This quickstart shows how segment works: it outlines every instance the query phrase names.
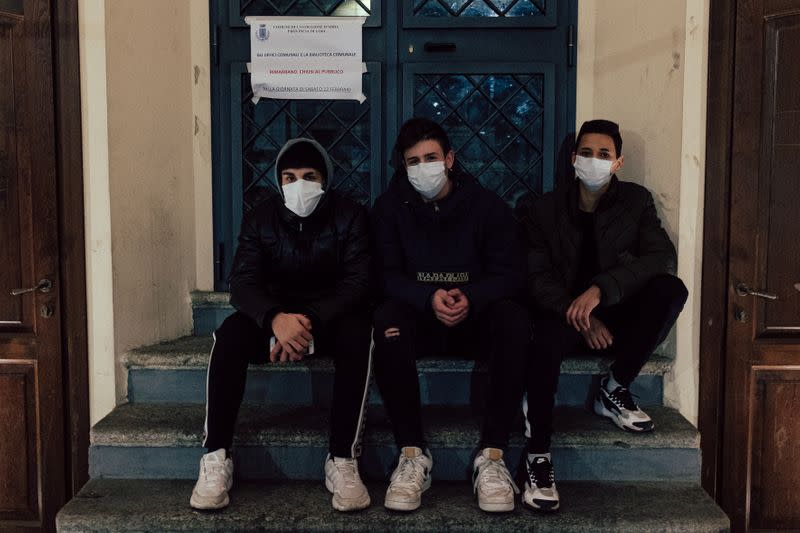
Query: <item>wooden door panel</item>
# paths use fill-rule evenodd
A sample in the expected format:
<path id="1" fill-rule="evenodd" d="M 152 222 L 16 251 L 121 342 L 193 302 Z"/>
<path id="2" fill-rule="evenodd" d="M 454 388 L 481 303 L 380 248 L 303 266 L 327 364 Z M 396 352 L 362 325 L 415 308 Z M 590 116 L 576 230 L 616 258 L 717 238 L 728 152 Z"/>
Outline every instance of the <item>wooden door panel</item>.
<path id="1" fill-rule="evenodd" d="M 3 444 L 0 458 L 0 520 L 30 521 L 37 519 L 39 514 L 38 503 L 37 477 L 38 467 L 36 450 L 37 446 L 36 397 L 36 368 L 34 362 L 0 362 L 0 418 L 3 422 Z"/>
<path id="2" fill-rule="evenodd" d="M 18 188 L 17 173 L 17 155 L 13 61 L 13 25 L 9 23 L 4 24 L 0 23 L 0 237 L 4 245 L 0 247 L 0 265 L 4 265 L 0 272 L 0 288 L 19 287 L 21 283 L 20 275 L 21 271 Z M 21 299 L 11 296 L 7 290 L 0 290 L 0 326 L 20 326 L 23 321 Z"/>
<path id="3" fill-rule="evenodd" d="M 752 401 L 753 439 L 750 453 L 751 469 L 751 528 L 756 529 L 794 529 L 800 522 L 800 493 L 797 489 L 797 484 L 800 479 L 800 426 L 797 422 L 796 414 L 800 399 L 800 367 L 791 368 L 755 367 L 753 373 L 753 396 Z"/>
<path id="4" fill-rule="evenodd" d="M 52 4 L 49 0 L 26 0 L 0 3 L 14 12 L 0 10 L 0 428 L 0 529 L 53 531 L 55 513 L 65 499 L 64 398 L 60 318 L 59 242 L 53 71 Z M 10 289 L 34 287 L 44 278 L 51 280 L 52 290 L 10 296 Z"/>
<path id="5" fill-rule="evenodd" d="M 722 447 L 721 498 L 725 510 L 732 516 L 733 531 L 766 530 L 794 530 L 800 528 L 800 495 L 795 486 L 800 478 L 800 427 L 795 416 L 800 409 L 800 292 L 794 286 L 800 282 L 800 179 L 800 135 L 798 131 L 800 63 L 800 0 L 737 0 L 736 17 L 731 144 L 728 323 L 726 345 L 724 427 Z M 776 301 L 740 293 L 735 290 L 740 283 L 778 295 Z"/>
<path id="6" fill-rule="evenodd" d="M 763 286 L 778 296 L 778 300 L 758 302 L 759 319 L 758 324 L 759 336 L 790 336 L 800 341 L 800 292 L 793 286 L 800 281 L 800 240 L 798 219 L 800 192 L 800 180 L 797 173 L 800 168 L 800 99 L 800 64 L 797 60 L 800 55 L 800 13 L 769 17 L 765 23 L 763 126 L 761 146 L 762 153 L 760 174 L 763 180 L 760 216 L 760 232 L 765 238 L 765 260 L 761 261 L 759 278 Z M 780 258 L 794 258 L 794 260 L 780 260 Z"/>

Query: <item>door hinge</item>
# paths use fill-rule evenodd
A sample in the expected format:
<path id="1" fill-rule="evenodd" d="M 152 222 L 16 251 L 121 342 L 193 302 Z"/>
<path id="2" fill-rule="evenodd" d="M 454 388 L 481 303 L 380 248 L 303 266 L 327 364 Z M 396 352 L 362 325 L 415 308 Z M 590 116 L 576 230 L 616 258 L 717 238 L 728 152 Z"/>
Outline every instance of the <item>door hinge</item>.
<path id="1" fill-rule="evenodd" d="M 215 25 L 212 31 L 210 47 L 211 45 L 211 60 L 215 66 L 219 65 L 219 39 L 220 29 L 219 25 Z"/>
<path id="2" fill-rule="evenodd" d="M 567 52 L 567 62 L 569 68 L 575 66 L 577 56 L 576 37 L 576 29 L 574 24 L 570 24 L 568 27 Z"/>

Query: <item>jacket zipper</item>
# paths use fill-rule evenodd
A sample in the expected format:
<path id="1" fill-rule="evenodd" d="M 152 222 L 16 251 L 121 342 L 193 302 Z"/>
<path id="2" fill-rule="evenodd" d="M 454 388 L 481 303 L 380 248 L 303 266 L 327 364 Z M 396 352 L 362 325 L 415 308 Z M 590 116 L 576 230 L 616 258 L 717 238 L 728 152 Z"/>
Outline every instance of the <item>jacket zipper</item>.
<path id="1" fill-rule="evenodd" d="M 438 202 L 434 202 L 434 209 L 437 214 L 440 210 L 438 204 Z"/>

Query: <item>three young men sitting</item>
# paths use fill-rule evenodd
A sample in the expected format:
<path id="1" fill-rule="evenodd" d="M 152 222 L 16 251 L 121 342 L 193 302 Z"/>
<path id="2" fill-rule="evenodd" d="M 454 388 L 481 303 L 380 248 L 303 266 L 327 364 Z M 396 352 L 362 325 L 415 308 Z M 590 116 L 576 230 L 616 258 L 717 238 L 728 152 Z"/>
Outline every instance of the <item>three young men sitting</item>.
<path id="1" fill-rule="evenodd" d="M 583 348 L 614 356 L 610 374 L 604 376 L 593 407 L 627 431 L 648 432 L 655 426 L 634 400 L 628 388 L 658 344 L 666 337 L 687 297 L 686 289 L 674 275 L 676 252 L 658 219 L 651 194 L 641 186 L 618 180 L 614 174 L 623 164 L 621 137 L 616 123 L 598 120 L 585 123 L 577 136 L 573 161 L 577 178 L 573 184 L 517 206 L 517 220 L 504 202 L 459 169 L 446 132 L 433 121 L 415 117 L 402 126 L 395 147 L 395 175 L 388 190 L 376 201 L 368 223 L 366 210 L 332 190 L 333 165 L 323 147 L 310 139 L 289 140 L 276 158 L 276 183 L 280 193 L 245 216 L 231 276 L 231 303 L 236 310 L 216 332 L 209 364 L 204 454 L 190 504 L 196 509 L 219 509 L 228 505 L 233 473 L 231 454 L 234 427 L 250 363 L 297 361 L 317 353 L 333 357 L 336 366 L 330 433 L 330 452 L 325 462 L 325 479 L 335 509 L 348 512 L 370 506 L 370 497 L 360 477 L 357 460 L 372 365 L 400 454 L 384 499 L 387 509 L 415 511 L 431 483 L 434 459 L 425 445 L 416 359 L 427 355 L 466 355 L 487 360 L 489 381 L 484 424 L 473 465 L 473 487 L 480 509 L 490 512 L 513 511 L 517 489 L 503 458 L 524 391 L 528 441 L 523 504 L 537 510 L 554 511 L 560 507 L 550 452 L 555 391 L 562 357 Z M 378 289 L 370 294 L 371 278 Z"/>

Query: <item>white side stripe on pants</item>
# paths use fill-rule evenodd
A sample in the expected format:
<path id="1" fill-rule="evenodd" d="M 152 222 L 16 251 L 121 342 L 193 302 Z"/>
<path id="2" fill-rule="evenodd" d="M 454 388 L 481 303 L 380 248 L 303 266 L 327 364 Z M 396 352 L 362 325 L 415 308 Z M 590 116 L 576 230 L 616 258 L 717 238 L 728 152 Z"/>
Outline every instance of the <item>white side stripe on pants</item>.
<path id="1" fill-rule="evenodd" d="M 372 365 L 373 349 L 374 351 L 373 331 L 371 331 L 370 337 L 371 341 L 369 351 L 367 372 L 363 391 L 362 400 L 355 436 L 351 446 L 351 457 L 357 457 L 357 452 L 359 452 L 359 446 L 365 422 L 365 417 L 367 402 L 369 394 L 371 379 Z"/>
<path id="2" fill-rule="evenodd" d="M 208 410 L 209 402 L 209 380 L 211 364 L 212 359 L 214 354 L 216 343 L 216 334 L 212 332 L 213 341 L 207 369 L 206 384 L 206 397 L 205 410 L 204 433 L 204 439 L 202 445 L 205 447 L 208 436 L 208 416 L 209 408 Z"/>

